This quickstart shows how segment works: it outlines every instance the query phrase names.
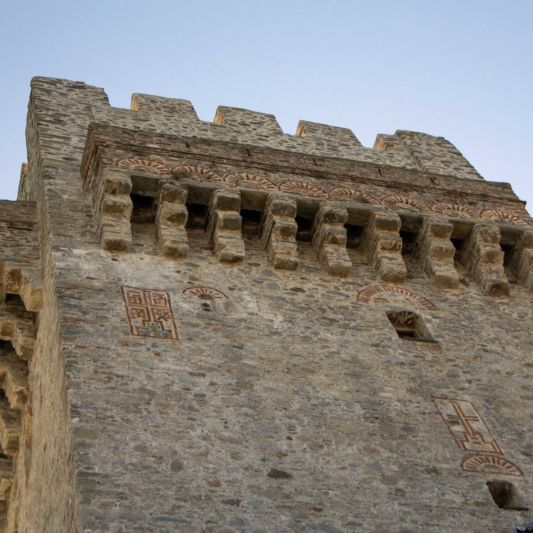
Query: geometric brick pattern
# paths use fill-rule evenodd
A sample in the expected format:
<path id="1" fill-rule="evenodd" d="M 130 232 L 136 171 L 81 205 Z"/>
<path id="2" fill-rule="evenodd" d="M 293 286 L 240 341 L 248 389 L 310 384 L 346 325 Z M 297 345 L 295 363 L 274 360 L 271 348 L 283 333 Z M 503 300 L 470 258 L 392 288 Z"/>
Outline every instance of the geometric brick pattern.
<path id="1" fill-rule="evenodd" d="M 168 291 L 121 286 L 122 295 L 125 303 L 129 325 L 132 335 L 165 339 L 172 340 L 179 340 L 179 335 L 175 322 Z"/>

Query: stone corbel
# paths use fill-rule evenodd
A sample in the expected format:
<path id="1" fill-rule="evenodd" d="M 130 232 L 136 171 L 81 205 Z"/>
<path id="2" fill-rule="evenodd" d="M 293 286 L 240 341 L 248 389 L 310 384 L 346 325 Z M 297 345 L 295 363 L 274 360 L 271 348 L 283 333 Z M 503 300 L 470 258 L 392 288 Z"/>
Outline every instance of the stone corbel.
<path id="1" fill-rule="evenodd" d="M 446 218 L 440 217 L 423 217 L 422 226 L 416 243 L 417 258 L 425 272 L 436 287 L 448 289 L 454 289 L 458 288 L 459 282 L 458 275 L 454 265 L 454 259 L 455 249 L 450 239 L 453 231 L 453 226 Z"/>
<path id="2" fill-rule="evenodd" d="M 242 227 L 242 220 L 240 213 L 241 197 L 238 191 L 223 189 L 218 189 L 214 191 L 209 211 L 208 220 L 208 232 L 211 242 L 214 246 L 214 252 L 218 262 L 229 263 L 235 263 L 243 261 L 245 254 L 245 249 L 241 231 Z"/>
<path id="3" fill-rule="evenodd" d="M 463 251 L 461 260 L 472 274 L 476 282 L 484 294 L 494 296 L 509 296 L 509 284 L 503 267 L 504 253 L 499 244 L 501 236 L 500 230 L 497 225 L 480 223 L 475 225 L 472 230 L 470 237 Z"/>
<path id="4" fill-rule="evenodd" d="M 105 169 L 100 186 L 95 192 L 94 202 L 95 218 L 102 247 L 110 251 L 129 251 L 131 247 L 131 215 L 133 206 L 130 195 L 132 190 L 131 178 L 127 174 L 109 169 Z"/>
<path id="5" fill-rule="evenodd" d="M 296 242 L 297 226 L 295 219 L 297 210 L 296 201 L 281 195 L 271 194 L 267 200 L 263 216 L 260 242 L 267 251 L 267 257 L 275 269 L 296 270 L 299 265 L 299 261 Z"/>
<path id="6" fill-rule="evenodd" d="M 180 185 L 172 183 L 163 183 L 160 192 L 155 221 L 155 229 L 159 253 L 164 256 L 178 259 L 182 259 L 187 257 L 189 249 L 187 233 L 185 228 L 188 214 L 185 203 L 186 203 L 188 191 Z"/>
<path id="7" fill-rule="evenodd" d="M 510 268 L 517 277 L 519 283 L 525 287 L 529 292 L 533 292 L 533 230 L 526 230 L 521 236 L 516 247 L 511 261 Z"/>
<path id="8" fill-rule="evenodd" d="M 376 211 L 371 214 L 370 220 L 364 234 L 362 249 L 366 254 L 370 264 L 374 267 L 380 278 L 385 281 L 399 283 L 405 281 L 407 273 L 406 267 L 401 254 L 402 248 L 402 242 L 399 232 L 401 225 L 401 221 L 397 213 L 389 212 Z"/>
<path id="9" fill-rule="evenodd" d="M 348 213 L 345 207 L 335 205 L 325 202 L 320 205 L 314 224 L 312 244 L 324 269 L 330 274 L 341 277 L 349 277 L 352 264 L 346 248 L 347 238 L 347 232 L 344 226 L 348 218 Z"/>

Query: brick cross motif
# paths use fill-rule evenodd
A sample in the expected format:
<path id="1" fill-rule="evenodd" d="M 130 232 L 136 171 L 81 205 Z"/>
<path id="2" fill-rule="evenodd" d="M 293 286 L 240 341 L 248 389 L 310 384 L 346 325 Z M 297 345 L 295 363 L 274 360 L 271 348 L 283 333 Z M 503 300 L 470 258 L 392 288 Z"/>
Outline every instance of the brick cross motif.
<path id="1" fill-rule="evenodd" d="M 126 308 L 129 325 L 132 334 L 138 336 L 151 337 L 172 340 L 179 340 L 179 335 L 175 322 L 169 294 L 167 291 L 122 286 L 121 289 Z"/>
<path id="2" fill-rule="evenodd" d="M 437 398 L 434 402 L 442 417 L 448 427 L 460 449 L 467 451 L 480 451 L 501 454 L 503 454 L 503 450 L 495 439 L 487 425 L 481 417 L 472 403 L 468 401 Z"/>

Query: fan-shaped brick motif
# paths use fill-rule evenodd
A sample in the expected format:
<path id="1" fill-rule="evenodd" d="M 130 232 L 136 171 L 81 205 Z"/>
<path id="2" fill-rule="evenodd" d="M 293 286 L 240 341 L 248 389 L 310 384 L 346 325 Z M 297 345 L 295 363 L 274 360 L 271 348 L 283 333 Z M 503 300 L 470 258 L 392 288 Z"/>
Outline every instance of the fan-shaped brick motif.
<path id="1" fill-rule="evenodd" d="M 411 211 L 424 211 L 428 209 L 426 205 L 420 202 L 414 200 L 408 197 L 404 196 L 393 195 L 385 197 L 382 202 L 385 206 L 391 209 L 395 209 Z"/>
<path id="2" fill-rule="evenodd" d="M 247 173 L 240 174 L 231 174 L 224 177 L 224 181 L 234 187 L 241 186 L 254 187 L 262 189 L 277 190 L 278 186 L 273 182 L 269 179 L 265 177 Z"/>
<path id="3" fill-rule="evenodd" d="M 436 203 L 431 205 L 431 210 L 435 212 L 447 215 L 452 216 L 463 218 L 476 218 L 480 216 L 480 213 L 470 207 L 457 204 L 441 203 Z"/>
<path id="4" fill-rule="evenodd" d="M 357 202 L 376 205 L 380 205 L 381 203 L 379 199 L 369 194 L 363 192 L 348 188 L 344 188 L 338 187 L 339 188 L 334 188 L 329 191 L 329 197 L 333 199 L 348 200 L 352 200 Z"/>
<path id="5" fill-rule="evenodd" d="M 143 172 L 155 172 L 161 175 L 168 175 L 169 171 L 167 167 L 163 164 L 159 162 L 148 159 L 140 158 L 124 158 L 116 161 L 116 166 L 120 168 L 131 170 L 135 170 Z"/>
<path id="6" fill-rule="evenodd" d="M 381 294 L 385 296 L 389 293 L 400 296 L 421 307 L 428 310 L 435 310 L 438 308 L 430 300 L 406 288 L 389 285 L 375 285 L 367 287 L 359 292 L 356 301 L 363 304 L 369 304 L 376 295 Z"/>
<path id="7" fill-rule="evenodd" d="M 292 181 L 290 182 L 286 182 L 281 185 L 280 188 L 283 192 L 294 194 L 300 194 L 304 196 L 311 196 L 321 198 L 328 198 L 328 193 L 319 187 L 309 183 L 301 181 Z"/>
<path id="8" fill-rule="evenodd" d="M 488 220 L 521 226 L 531 226 L 531 222 L 526 219 L 513 214 L 506 211 L 495 209 L 488 209 L 483 211 L 481 215 L 483 219 Z"/>
<path id="9" fill-rule="evenodd" d="M 229 299 L 222 291 L 211 287 L 203 286 L 195 286 L 193 287 L 188 287 L 182 291 L 182 295 L 189 298 L 193 297 L 204 300 L 223 299 Z"/>
<path id="10" fill-rule="evenodd" d="M 172 168 L 172 174 L 177 177 L 184 177 L 191 180 L 196 181 L 212 181 L 219 182 L 223 181 L 222 177 L 213 171 L 205 168 L 194 166 L 177 166 Z"/>
<path id="11" fill-rule="evenodd" d="M 498 456 L 481 453 L 477 453 L 466 456 L 461 463 L 461 467 L 463 471 L 485 474 L 495 474 L 515 476 L 522 476 L 523 474 L 520 468 L 510 461 Z"/>

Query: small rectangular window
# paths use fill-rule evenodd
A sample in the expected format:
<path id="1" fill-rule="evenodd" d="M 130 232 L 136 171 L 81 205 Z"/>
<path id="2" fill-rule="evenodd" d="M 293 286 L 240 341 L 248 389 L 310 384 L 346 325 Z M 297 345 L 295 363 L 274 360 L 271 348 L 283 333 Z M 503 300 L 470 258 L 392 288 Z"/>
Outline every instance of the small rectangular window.
<path id="1" fill-rule="evenodd" d="M 437 344 L 437 341 L 433 338 L 428 329 L 423 322 L 422 318 L 416 313 L 409 311 L 387 311 L 387 317 L 394 328 L 399 338 L 408 341 L 410 341 Z"/>

